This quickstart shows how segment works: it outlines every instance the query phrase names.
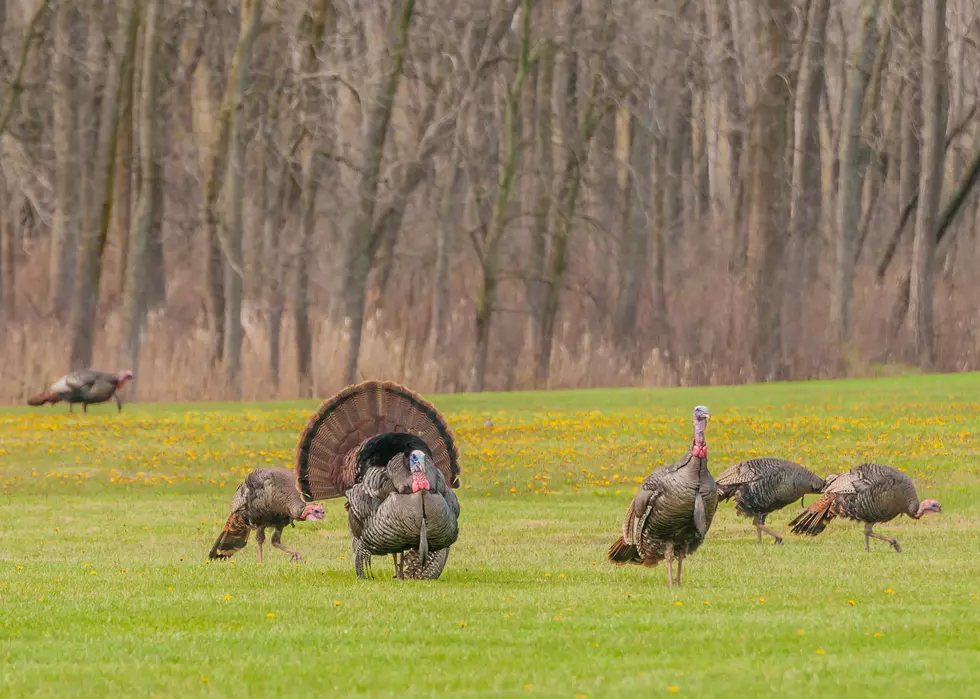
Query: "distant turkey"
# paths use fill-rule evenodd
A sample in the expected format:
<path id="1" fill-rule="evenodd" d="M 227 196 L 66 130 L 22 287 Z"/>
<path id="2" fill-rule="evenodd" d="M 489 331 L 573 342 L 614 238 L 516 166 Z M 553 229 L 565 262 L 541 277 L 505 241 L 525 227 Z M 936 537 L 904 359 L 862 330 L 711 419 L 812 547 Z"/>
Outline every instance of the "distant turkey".
<path id="1" fill-rule="evenodd" d="M 309 501 L 345 496 L 356 573 L 360 579 L 371 573 L 371 556 L 393 555 L 397 579 L 438 579 L 458 534 L 459 503 L 452 489 L 459 487 L 459 457 L 455 439 L 443 416 L 429 402 L 407 388 L 391 382 L 369 381 L 348 387 L 324 403 L 310 421 L 297 447 L 297 471 L 301 493 Z"/>
<path id="2" fill-rule="evenodd" d="M 324 519 L 324 508 L 318 504 L 309 504 L 303 501 L 297 488 L 295 474 L 286 468 L 259 468 L 249 473 L 238 488 L 233 499 L 229 518 L 210 551 L 209 558 L 214 559 L 231 557 L 246 546 L 251 530 L 256 530 L 256 541 L 258 549 L 258 562 L 262 563 L 266 528 L 274 528 L 271 542 L 273 547 L 290 554 L 292 561 L 302 562 L 302 558 L 298 551 L 288 548 L 280 542 L 283 529 L 297 520 L 319 521 Z"/>
<path id="3" fill-rule="evenodd" d="M 69 412 L 72 412 L 73 403 L 83 404 L 83 412 L 87 413 L 87 405 L 102 403 L 114 398 L 119 412 L 123 409 L 118 392 L 127 382 L 133 379 L 133 372 L 125 369 L 116 374 L 107 373 L 89 369 L 85 369 L 72 372 L 60 378 L 47 390 L 28 400 L 30 406 L 39 406 L 46 403 L 53 404 L 63 401 L 69 402 Z"/>
<path id="4" fill-rule="evenodd" d="M 917 520 L 926 514 L 943 512 L 940 503 L 933 499 L 919 500 L 914 485 L 909 477 L 891 466 L 866 462 L 831 480 L 829 477 L 820 497 L 803 513 L 790 522 L 793 532 L 797 534 L 815 536 L 822 532 L 830 521 L 839 516 L 865 523 L 865 550 L 870 551 L 870 538 L 888 541 L 898 553 L 902 550 L 896 539 L 871 531 L 875 523 L 887 522 L 902 514 Z"/>
<path id="5" fill-rule="evenodd" d="M 707 448 L 705 440 L 705 429 L 710 416 L 706 407 L 698 405 L 693 411 L 694 440 L 686 456 L 678 462 L 654 471 L 642 484 L 627 512 L 623 525 L 623 534 L 610 548 L 607 555 L 610 561 L 618 565 L 629 563 L 651 567 L 663 560 L 667 562 L 670 585 L 681 584 L 682 563 L 685 557 L 695 552 L 704 540 L 716 510 L 718 497 L 715 482 L 708 469 Z M 673 559 L 676 555 L 678 562 L 676 580 L 673 573 Z"/>
<path id="6" fill-rule="evenodd" d="M 746 461 L 729 467 L 716 479 L 719 502 L 735 497 L 736 510 L 741 516 L 752 517 L 761 544 L 763 531 L 773 537 L 776 544 L 782 544 L 782 538 L 764 525 L 767 515 L 803 498 L 805 494 L 820 493 L 825 484 L 823 480 L 799 464 L 778 458 L 760 458 Z"/>

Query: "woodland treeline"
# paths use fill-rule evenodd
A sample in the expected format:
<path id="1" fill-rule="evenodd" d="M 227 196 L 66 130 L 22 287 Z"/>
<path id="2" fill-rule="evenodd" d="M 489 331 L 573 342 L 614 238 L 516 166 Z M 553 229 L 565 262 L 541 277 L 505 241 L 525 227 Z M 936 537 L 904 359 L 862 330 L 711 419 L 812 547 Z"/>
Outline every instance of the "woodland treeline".
<path id="1" fill-rule="evenodd" d="M 72 367 L 133 368 L 140 399 L 261 398 L 323 395 L 361 376 L 394 378 L 425 391 L 722 383 L 868 374 L 885 364 L 951 371 L 980 368 L 980 284 L 975 183 L 980 175 L 980 12 L 975 0 L 277 0 L 0 0 L 0 354 L 0 398 L 20 401 Z"/>

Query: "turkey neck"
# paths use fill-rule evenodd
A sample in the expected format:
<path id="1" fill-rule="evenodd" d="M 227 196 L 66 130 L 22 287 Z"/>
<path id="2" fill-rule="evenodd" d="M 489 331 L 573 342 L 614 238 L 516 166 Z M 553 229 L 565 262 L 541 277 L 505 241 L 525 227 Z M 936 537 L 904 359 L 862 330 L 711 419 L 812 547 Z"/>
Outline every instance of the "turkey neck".
<path id="1" fill-rule="evenodd" d="M 691 449 L 692 455 L 703 459 L 707 459 L 707 449 L 705 437 L 705 422 L 701 421 L 695 421 L 694 430 L 694 438 Z"/>

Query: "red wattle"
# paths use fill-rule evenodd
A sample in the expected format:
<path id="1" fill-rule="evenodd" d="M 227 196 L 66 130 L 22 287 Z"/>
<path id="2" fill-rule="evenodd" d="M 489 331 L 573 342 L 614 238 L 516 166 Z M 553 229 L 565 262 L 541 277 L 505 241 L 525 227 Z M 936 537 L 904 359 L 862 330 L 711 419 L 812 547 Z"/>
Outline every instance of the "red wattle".
<path id="1" fill-rule="evenodd" d="M 412 473 L 412 493 L 422 490 L 430 490 L 430 485 L 426 477 L 423 473 Z"/>
<path id="2" fill-rule="evenodd" d="M 707 448 L 706 444 L 697 444 L 695 443 L 692 447 L 692 455 L 699 458 L 706 458 L 707 454 Z"/>

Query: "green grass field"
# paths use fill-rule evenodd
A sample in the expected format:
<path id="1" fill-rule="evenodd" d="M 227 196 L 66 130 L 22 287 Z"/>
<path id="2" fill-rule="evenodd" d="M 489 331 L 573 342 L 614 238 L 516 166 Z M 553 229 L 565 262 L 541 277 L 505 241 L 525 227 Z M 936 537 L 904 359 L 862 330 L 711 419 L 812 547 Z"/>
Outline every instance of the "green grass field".
<path id="1" fill-rule="evenodd" d="M 252 543 L 230 564 L 205 561 L 241 477 L 260 464 L 288 465 L 313 403 L 130 405 L 120 417 L 112 405 L 69 416 L 66 407 L 0 409 L 0 697 L 374 696 L 609 697 L 673 695 L 699 697 L 975 697 L 980 683 L 980 374 L 726 388 L 494 394 L 435 397 L 456 431 L 463 457 L 461 533 L 442 579 L 430 583 L 391 580 L 391 562 L 375 560 L 376 580 L 358 581 L 354 575 L 341 500 L 326 502 L 327 520 L 286 530 L 283 541 L 305 554 L 302 566 L 272 548 L 259 568 Z M 872 459 L 903 468 L 915 479 L 920 496 L 940 499 L 945 513 L 916 522 L 903 517 L 879 529 L 898 537 L 906 552 L 897 555 L 882 541 L 865 554 L 860 524 L 837 520 L 815 540 L 787 536 L 785 546 L 757 545 L 753 528 L 722 504 L 705 544 L 684 566 L 684 587 L 668 590 L 666 571 L 612 567 L 603 558 L 637 485 L 650 471 L 681 456 L 690 443 L 690 409 L 699 402 L 710 406 L 709 459 L 714 475 L 736 460 L 770 454 L 796 459 L 823 476 Z M 769 519 L 779 532 L 800 509 L 796 504 Z"/>

